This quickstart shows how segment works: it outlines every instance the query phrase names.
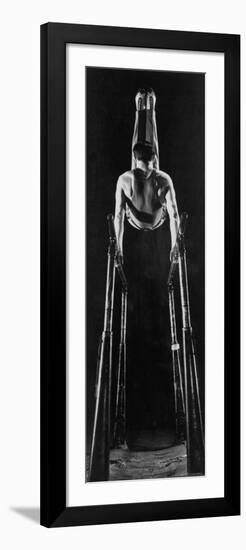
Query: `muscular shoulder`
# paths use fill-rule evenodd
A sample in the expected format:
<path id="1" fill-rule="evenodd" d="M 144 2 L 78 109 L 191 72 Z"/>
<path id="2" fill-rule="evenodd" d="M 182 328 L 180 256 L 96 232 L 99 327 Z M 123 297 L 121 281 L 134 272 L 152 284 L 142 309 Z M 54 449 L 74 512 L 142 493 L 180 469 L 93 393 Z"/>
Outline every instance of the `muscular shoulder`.
<path id="1" fill-rule="evenodd" d="M 172 188 L 173 186 L 172 180 L 170 176 L 166 172 L 159 170 L 155 170 L 155 175 L 157 180 L 159 184 L 161 184 L 166 187 L 166 189 Z"/>
<path id="2" fill-rule="evenodd" d="M 120 189 L 125 190 L 131 187 L 132 179 L 133 175 L 133 171 L 132 170 L 128 170 L 119 176 L 117 183 L 117 188 Z"/>
<path id="3" fill-rule="evenodd" d="M 131 179 L 132 179 L 133 173 L 133 171 L 131 170 L 129 170 L 123 173 L 119 176 L 118 181 L 123 182 L 127 181 Z"/>

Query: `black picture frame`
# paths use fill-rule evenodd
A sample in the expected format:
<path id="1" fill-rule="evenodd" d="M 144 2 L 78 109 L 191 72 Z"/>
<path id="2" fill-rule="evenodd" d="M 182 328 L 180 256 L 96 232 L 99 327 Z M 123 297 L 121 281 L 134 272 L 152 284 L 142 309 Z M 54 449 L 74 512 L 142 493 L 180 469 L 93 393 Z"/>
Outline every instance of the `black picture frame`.
<path id="1" fill-rule="evenodd" d="M 240 514 L 240 36 L 236 35 L 97 26 L 56 23 L 48 23 L 41 26 L 41 525 L 52 527 L 146 521 L 217 516 L 231 516 Z M 225 380 L 224 393 L 225 403 L 224 418 L 225 422 L 224 465 L 224 497 L 205 499 L 70 507 L 66 507 L 66 46 L 68 44 L 112 45 L 116 46 L 194 51 L 199 52 L 223 52 L 225 62 L 225 205 L 225 361 L 224 370 Z"/>

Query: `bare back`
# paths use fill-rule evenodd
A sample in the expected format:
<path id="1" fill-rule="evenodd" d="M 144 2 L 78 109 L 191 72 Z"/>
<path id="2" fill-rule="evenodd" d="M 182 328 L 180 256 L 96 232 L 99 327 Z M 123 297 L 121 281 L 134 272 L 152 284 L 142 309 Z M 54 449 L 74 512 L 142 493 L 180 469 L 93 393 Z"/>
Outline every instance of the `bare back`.
<path id="1" fill-rule="evenodd" d="M 122 174 L 118 179 L 116 191 L 115 225 L 119 248 L 122 252 L 123 227 L 124 221 L 124 212 L 129 223 L 138 230 L 153 230 L 158 228 L 165 220 L 167 211 L 170 219 L 170 226 L 172 241 L 175 242 L 178 219 L 178 215 L 174 189 L 170 176 L 164 172 L 154 169 L 152 166 L 145 169 L 138 167 Z"/>
<path id="2" fill-rule="evenodd" d="M 163 172 L 155 170 L 149 170 L 147 173 L 137 167 L 136 169 L 127 171 L 120 176 L 122 185 L 125 195 L 134 205 L 139 211 L 144 211 L 152 214 L 162 206 L 165 200 L 165 195 L 168 190 L 168 182 L 167 175 Z"/>

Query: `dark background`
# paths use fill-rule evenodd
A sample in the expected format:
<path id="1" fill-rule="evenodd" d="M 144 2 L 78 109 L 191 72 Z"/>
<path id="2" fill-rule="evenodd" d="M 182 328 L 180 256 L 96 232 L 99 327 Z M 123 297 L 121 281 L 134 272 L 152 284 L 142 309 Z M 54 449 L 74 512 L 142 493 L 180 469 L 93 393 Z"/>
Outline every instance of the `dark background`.
<path id="1" fill-rule="evenodd" d="M 87 117 L 86 132 L 87 154 L 86 178 L 87 184 L 87 298 L 87 436 L 89 442 L 92 427 L 98 343 L 103 327 L 108 238 L 106 217 L 108 213 L 114 213 L 116 181 L 121 173 L 131 168 L 131 144 L 135 118 L 135 96 L 139 88 L 153 88 L 157 96 L 156 111 L 160 161 L 160 169 L 171 175 L 175 188 L 179 212 L 185 211 L 189 214 L 186 236 L 192 324 L 194 332 L 200 381 L 202 406 L 204 402 L 204 198 L 204 74 L 98 68 L 87 67 L 86 72 L 86 109 Z M 170 348 L 170 331 L 166 285 L 169 263 L 170 238 L 169 233 L 169 220 L 161 228 L 153 232 L 145 233 L 134 230 L 125 220 L 124 253 L 124 264 L 129 284 L 128 332 L 127 341 L 127 429 L 169 427 L 173 422 L 173 401 L 172 370 Z M 116 284 L 113 363 L 116 367 L 120 306 L 119 285 Z M 181 320 L 178 314 L 179 328 L 179 339 L 181 343 Z M 177 309 L 179 310 L 179 291 L 177 286 Z"/>

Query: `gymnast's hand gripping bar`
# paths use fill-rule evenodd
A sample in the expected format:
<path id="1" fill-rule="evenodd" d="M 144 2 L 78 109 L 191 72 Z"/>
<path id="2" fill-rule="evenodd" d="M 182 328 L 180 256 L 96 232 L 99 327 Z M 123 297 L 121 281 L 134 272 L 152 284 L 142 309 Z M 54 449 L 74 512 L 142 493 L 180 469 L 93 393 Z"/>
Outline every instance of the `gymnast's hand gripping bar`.
<path id="1" fill-rule="evenodd" d="M 115 266 L 117 270 L 124 290 L 127 291 L 127 280 L 124 271 L 122 263 L 122 261 L 118 248 L 115 230 L 114 222 L 114 218 L 112 214 L 109 214 L 107 217 L 109 234 L 110 240 L 113 244 L 115 251 Z"/>
<path id="2" fill-rule="evenodd" d="M 173 279 L 176 269 L 178 262 L 179 256 L 183 249 L 184 245 L 184 237 L 188 215 L 186 212 L 183 212 L 180 217 L 180 222 L 176 240 L 172 253 L 172 257 L 171 264 L 168 277 L 168 287 L 173 284 Z"/>

